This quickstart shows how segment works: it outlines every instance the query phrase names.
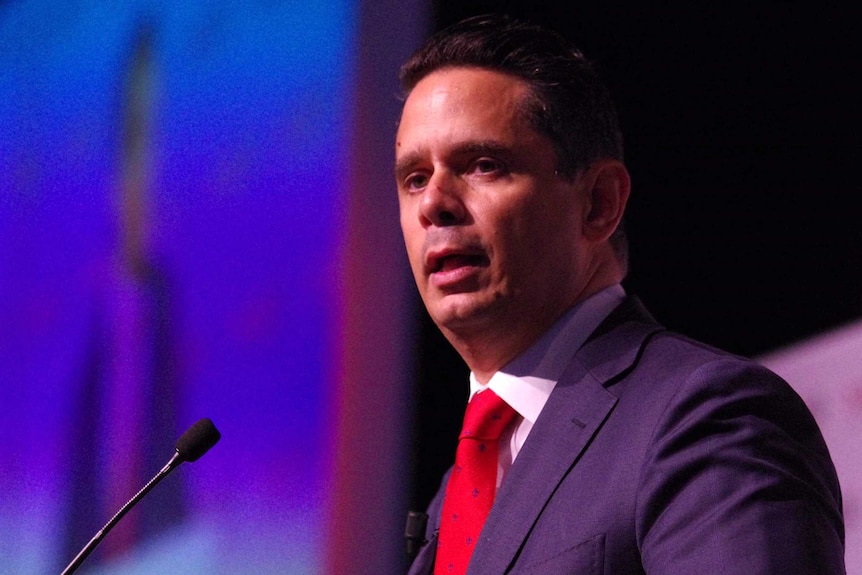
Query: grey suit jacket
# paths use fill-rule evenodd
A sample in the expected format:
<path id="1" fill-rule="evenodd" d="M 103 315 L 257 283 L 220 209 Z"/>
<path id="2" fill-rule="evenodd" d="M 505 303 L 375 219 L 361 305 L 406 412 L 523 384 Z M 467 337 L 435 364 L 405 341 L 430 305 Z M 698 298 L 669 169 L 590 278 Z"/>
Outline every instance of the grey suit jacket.
<path id="1" fill-rule="evenodd" d="M 844 536 L 839 485 L 830 456 L 811 414 L 796 393 L 778 376 L 758 365 L 666 331 L 652 319 L 635 298 L 627 298 L 578 351 L 555 388 L 502 485 L 473 554 L 467 575 L 532 574 L 681 575 L 844 574 Z M 408 575 L 432 574 L 443 487 L 429 506 L 428 543 L 419 552 Z"/>

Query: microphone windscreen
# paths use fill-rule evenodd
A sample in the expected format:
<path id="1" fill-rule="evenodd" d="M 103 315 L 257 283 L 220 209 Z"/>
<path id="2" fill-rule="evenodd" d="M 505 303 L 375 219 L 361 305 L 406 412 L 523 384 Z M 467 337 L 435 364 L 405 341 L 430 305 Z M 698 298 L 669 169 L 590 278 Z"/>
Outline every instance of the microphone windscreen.
<path id="1" fill-rule="evenodd" d="M 194 462 L 202 456 L 219 441 L 221 435 L 209 418 L 203 418 L 198 421 L 189 428 L 178 440 L 176 446 L 176 450 L 182 461 Z"/>

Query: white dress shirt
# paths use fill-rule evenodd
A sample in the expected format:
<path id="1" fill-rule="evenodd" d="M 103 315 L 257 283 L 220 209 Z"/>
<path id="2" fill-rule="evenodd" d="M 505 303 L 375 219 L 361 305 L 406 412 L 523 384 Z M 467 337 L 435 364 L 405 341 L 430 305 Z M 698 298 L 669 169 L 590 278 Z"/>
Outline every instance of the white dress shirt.
<path id="1" fill-rule="evenodd" d="M 574 355 L 588 337 L 625 297 L 625 292 L 620 284 L 615 284 L 595 294 L 572 308 L 563 316 L 533 345 L 501 369 L 493 374 L 486 385 L 480 384 L 471 371 L 469 398 L 485 389 L 491 389 L 518 413 L 514 422 L 503 434 L 500 441 L 497 485 L 499 486 L 518 454 L 557 382 Z"/>

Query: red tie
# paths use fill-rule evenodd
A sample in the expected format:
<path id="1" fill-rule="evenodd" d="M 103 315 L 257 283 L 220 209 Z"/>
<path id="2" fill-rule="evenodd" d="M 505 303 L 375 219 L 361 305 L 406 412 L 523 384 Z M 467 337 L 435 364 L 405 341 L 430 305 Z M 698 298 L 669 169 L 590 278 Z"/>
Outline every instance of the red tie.
<path id="1" fill-rule="evenodd" d="M 474 396 L 467 407 L 457 449 L 455 465 L 447 485 L 444 502 L 435 563 L 434 575 L 461 575 L 465 573 L 473 550 L 495 496 L 498 458 L 498 446 L 500 435 L 516 415 L 515 411 L 491 390 L 485 390 Z"/>

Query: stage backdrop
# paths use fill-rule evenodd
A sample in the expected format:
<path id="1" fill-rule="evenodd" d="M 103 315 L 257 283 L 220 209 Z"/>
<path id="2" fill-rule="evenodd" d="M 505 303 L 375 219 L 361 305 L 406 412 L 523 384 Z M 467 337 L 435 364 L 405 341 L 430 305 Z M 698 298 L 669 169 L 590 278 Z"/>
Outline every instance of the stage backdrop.
<path id="1" fill-rule="evenodd" d="M 862 433 L 862 361 L 859 354 L 862 349 L 862 322 L 855 321 L 762 356 L 760 361 L 784 377 L 799 393 L 815 416 L 827 443 L 841 483 L 846 532 L 845 560 L 848 575 L 862 575 L 862 450 L 858 444 Z"/>
<path id="2" fill-rule="evenodd" d="M 203 460 L 179 467 L 110 533 L 79 573 L 345 573 L 343 558 L 362 555 L 364 573 L 386 573 L 400 570 L 406 491 L 405 440 L 392 431 L 405 429 L 411 321 L 409 277 L 401 253 L 391 166 L 398 64 L 424 35 L 423 14 L 412 2 L 287 2 L 239 1 L 129 2 L 21 0 L 0 7 L 0 571 L 22 575 L 57 572 L 168 459 L 181 432 L 200 417 L 211 417 L 224 438 Z"/>

